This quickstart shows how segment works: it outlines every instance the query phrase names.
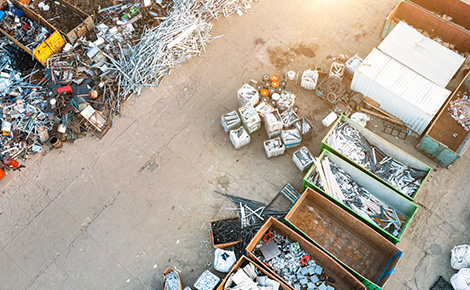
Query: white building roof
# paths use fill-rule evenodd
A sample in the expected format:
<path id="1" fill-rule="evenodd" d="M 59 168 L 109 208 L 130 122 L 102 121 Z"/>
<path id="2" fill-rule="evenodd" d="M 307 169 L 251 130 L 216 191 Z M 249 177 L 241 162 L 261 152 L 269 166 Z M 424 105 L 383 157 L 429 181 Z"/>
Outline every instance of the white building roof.
<path id="1" fill-rule="evenodd" d="M 354 75 L 351 85 L 351 89 L 362 93 L 378 102 L 382 109 L 399 118 L 407 124 L 417 133 L 421 134 L 441 107 L 451 92 L 419 74 L 378 49 L 374 48 L 358 68 Z"/>
<path id="2" fill-rule="evenodd" d="M 438 43 L 426 37 L 413 28 L 403 22 L 399 22 L 378 47 L 383 52 L 412 69 L 426 78 L 443 87 L 445 87 L 449 82 L 465 60 L 463 57 Z"/>

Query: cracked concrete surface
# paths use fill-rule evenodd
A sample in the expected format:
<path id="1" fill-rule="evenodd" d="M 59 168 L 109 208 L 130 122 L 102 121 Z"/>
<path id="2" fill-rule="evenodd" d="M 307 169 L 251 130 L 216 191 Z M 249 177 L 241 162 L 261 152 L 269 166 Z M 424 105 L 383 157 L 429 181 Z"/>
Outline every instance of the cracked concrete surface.
<path id="1" fill-rule="evenodd" d="M 327 65 L 326 56 L 357 53 L 363 57 L 382 41 L 379 37 L 385 17 L 399 1 L 297 0 L 288 1 L 270 0 L 254 3 L 249 15 L 218 20 L 214 26 L 214 35 L 225 35 L 209 46 L 204 57 L 196 58 L 176 69 L 165 79 L 160 87 L 150 88 L 139 98 L 131 100 L 108 134 L 101 140 L 87 138 L 39 157 L 20 173 L 9 174 L 3 181 L 0 203 L 0 289 L 162 289 L 162 273 L 167 265 L 181 270 L 184 284 L 191 285 L 204 270 L 211 267 L 213 255 L 208 236 L 208 220 L 230 214 L 231 203 L 213 191 L 217 190 L 268 202 L 285 183 L 289 182 L 300 190 L 302 176 L 291 160 L 292 149 L 283 156 L 267 161 L 262 145 L 266 135 L 264 130 L 255 133 L 252 144 L 238 151 L 233 149 L 219 122 L 221 114 L 236 108 L 236 90 L 250 78 L 258 78 L 264 73 L 282 73 L 291 69 L 296 71 Z M 398 247 L 405 253 L 396 271 L 384 289 L 427 289 L 441 274 L 448 280 L 454 272 L 449 265 L 449 252 L 454 245 L 468 242 L 469 222 L 466 193 L 469 184 L 467 170 L 470 165 L 469 158 L 465 156 L 450 169 L 437 168 L 415 200 L 421 207 Z M 306 91 L 298 91 L 298 101 L 303 115 L 307 115 L 315 124 L 314 136 L 303 143 L 317 156 L 320 152 L 320 142 L 326 131 L 319 122 L 328 114 L 328 106 Z M 389 136 L 384 137 L 432 166 L 437 166 L 414 149 L 417 140 L 412 138 L 402 141 Z M 370 127 L 380 133 L 380 122 L 378 127 Z"/>

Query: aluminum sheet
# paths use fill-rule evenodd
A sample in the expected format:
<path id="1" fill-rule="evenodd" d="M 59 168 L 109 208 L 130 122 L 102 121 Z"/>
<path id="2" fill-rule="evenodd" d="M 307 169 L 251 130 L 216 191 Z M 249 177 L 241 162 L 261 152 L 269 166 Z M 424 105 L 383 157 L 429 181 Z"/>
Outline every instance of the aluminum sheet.
<path id="1" fill-rule="evenodd" d="M 464 62 L 464 57 L 425 36 L 412 27 L 401 21 L 396 26 L 381 43 L 378 47 L 378 49 L 435 83 L 442 87 L 446 86 Z"/>
<path id="2" fill-rule="evenodd" d="M 414 131 L 421 135 L 451 93 L 450 91 L 437 85 L 401 63 L 392 58 L 378 49 L 374 48 L 355 73 L 351 85 L 351 89 L 371 98 L 380 104 L 381 108 L 405 122 Z"/>

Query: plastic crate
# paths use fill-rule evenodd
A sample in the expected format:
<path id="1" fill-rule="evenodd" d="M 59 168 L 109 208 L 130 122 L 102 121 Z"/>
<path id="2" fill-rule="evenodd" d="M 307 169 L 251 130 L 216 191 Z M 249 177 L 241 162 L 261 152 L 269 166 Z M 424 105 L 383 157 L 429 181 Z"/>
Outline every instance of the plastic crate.
<path id="1" fill-rule="evenodd" d="M 272 132 L 280 130 L 283 128 L 283 121 L 280 115 L 278 110 L 274 110 L 273 112 L 265 114 L 264 117 L 264 121 L 266 128 L 267 131 Z"/>
<path id="2" fill-rule="evenodd" d="M 292 129 L 288 130 L 282 130 L 281 135 L 282 142 L 283 142 L 286 148 L 292 148 L 297 146 L 301 144 L 302 138 L 298 130 L 296 129 Z"/>
<path id="3" fill-rule="evenodd" d="M 285 147 L 280 138 L 281 137 L 278 137 L 273 139 L 267 140 L 264 143 L 264 148 L 266 152 L 268 158 L 269 158 L 282 155 L 285 151 Z"/>
<path id="4" fill-rule="evenodd" d="M 249 134 L 251 134 L 256 131 L 260 129 L 261 125 L 261 121 L 260 117 L 252 105 L 248 103 L 248 104 L 239 109 L 239 112 L 242 122 L 246 129 Z"/>
<path id="5" fill-rule="evenodd" d="M 301 117 L 299 120 L 294 123 L 294 127 L 299 131 L 302 137 L 303 138 L 307 138 L 311 136 L 313 132 L 313 125 L 311 121 L 307 118 L 305 117 Z"/>
<path id="6" fill-rule="evenodd" d="M 230 132 L 229 131 L 234 129 L 240 126 L 241 124 L 241 120 L 236 111 L 232 111 L 223 115 L 221 118 L 221 123 L 226 133 Z"/>
<path id="7" fill-rule="evenodd" d="M 243 126 L 239 128 L 234 130 L 231 130 L 229 134 L 230 138 L 231 141 L 235 149 L 237 150 L 246 145 L 250 143 L 251 139 L 250 135 L 247 132 Z"/>
<path id="8" fill-rule="evenodd" d="M 284 128 L 287 129 L 291 127 L 295 122 L 299 120 L 299 117 L 296 112 L 292 109 L 288 109 L 281 113 L 281 117 L 284 125 Z"/>
<path id="9" fill-rule="evenodd" d="M 304 146 L 298 150 L 293 153 L 293 161 L 296 165 L 300 171 L 304 171 L 305 169 L 310 168 L 313 164 L 314 162 L 313 157 L 309 150 Z"/>
<path id="10" fill-rule="evenodd" d="M 239 107 L 242 107 L 249 103 L 253 106 L 256 106 L 258 103 L 260 98 L 258 92 L 255 88 L 248 84 L 244 84 L 237 92 L 238 100 Z"/>

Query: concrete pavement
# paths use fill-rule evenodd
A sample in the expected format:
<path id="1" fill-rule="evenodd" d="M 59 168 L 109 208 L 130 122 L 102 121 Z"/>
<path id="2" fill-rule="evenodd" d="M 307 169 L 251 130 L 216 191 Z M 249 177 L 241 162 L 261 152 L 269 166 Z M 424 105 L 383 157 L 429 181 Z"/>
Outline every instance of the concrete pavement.
<path id="1" fill-rule="evenodd" d="M 299 71 L 328 64 L 327 56 L 357 53 L 364 58 L 381 40 L 379 36 L 384 19 L 398 1 L 296 0 L 289 1 L 271 0 L 253 4 L 250 14 L 221 19 L 214 24 L 214 35 L 225 35 L 209 46 L 204 57 L 194 58 L 171 73 L 159 87 L 149 89 L 139 98 L 131 100 L 108 134 L 101 140 L 86 138 L 41 157 L 20 173 L 11 174 L 4 182 L 0 202 L 0 289 L 162 289 L 162 271 L 168 266 L 180 268 L 185 285 L 191 285 L 204 270 L 211 267 L 213 254 L 208 237 L 208 220 L 231 214 L 227 208 L 233 207 L 226 199 L 212 192 L 218 190 L 268 202 L 287 181 L 300 189 L 302 176 L 291 160 L 292 149 L 285 156 L 267 160 L 261 142 L 267 138 L 264 129 L 254 135 L 252 144 L 236 152 L 231 145 L 219 122 L 221 114 L 236 108 L 236 92 L 243 83 L 264 73 L 282 73 L 288 70 Z M 466 201 L 466 191 L 469 185 L 466 172 L 470 165 L 466 155 L 449 170 L 439 168 L 434 171 L 416 201 L 421 207 L 398 247 L 405 252 L 401 262 L 385 289 L 426 289 L 442 274 L 447 280 L 454 273 L 449 264 L 449 251 L 455 245 L 468 242 L 469 216 Z M 302 113 L 315 122 L 315 135 L 305 143 L 314 155 L 320 154 L 320 142 L 327 130 L 319 123 L 328 113 L 328 106 L 307 91 L 298 91 L 298 102 Z M 408 138 L 405 142 L 385 136 L 395 144 L 434 167 L 434 163 L 415 150 L 416 139 Z M 380 132 L 380 126 L 371 128 Z"/>

